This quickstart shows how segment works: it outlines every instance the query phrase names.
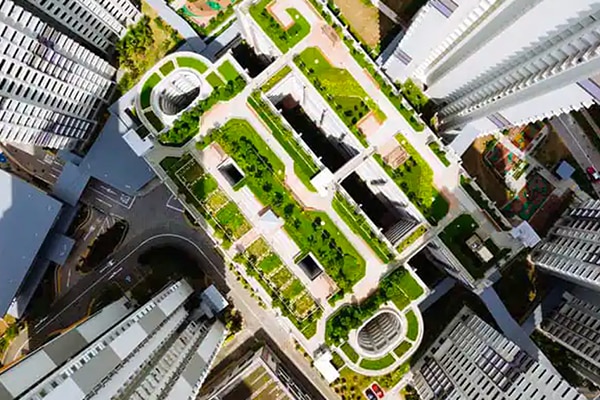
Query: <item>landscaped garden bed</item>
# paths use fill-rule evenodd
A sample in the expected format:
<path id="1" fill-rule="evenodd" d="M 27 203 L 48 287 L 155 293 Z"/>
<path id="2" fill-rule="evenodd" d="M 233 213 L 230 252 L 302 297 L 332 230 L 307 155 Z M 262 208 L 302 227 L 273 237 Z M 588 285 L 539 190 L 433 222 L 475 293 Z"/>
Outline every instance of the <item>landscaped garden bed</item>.
<path id="1" fill-rule="evenodd" d="M 277 73 L 273 74 L 270 78 L 261 88 L 262 91 L 265 92 L 269 91 L 272 88 L 291 72 L 291 68 L 289 65 L 285 65 L 284 67 L 280 69 Z"/>
<path id="2" fill-rule="evenodd" d="M 309 190 L 316 191 L 310 180 L 321 171 L 312 158 L 296 140 L 291 132 L 283 123 L 281 116 L 274 113 L 262 98 L 260 92 L 255 92 L 248 99 L 248 103 L 255 111 L 271 132 L 275 138 L 294 160 L 294 172 Z"/>
<path id="3" fill-rule="evenodd" d="M 396 139 L 409 155 L 409 157 L 402 165 L 395 169 L 385 163 L 380 155 L 376 154 L 373 156 L 383 167 L 387 173 L 403 191 L 409 199 L 423 214 L 432 224 L 436 225 L 448 213 L 449 205 L 445 198 L 433 187 L 433 171 L 421 156 L 401 134 L 397 134 Z"/>
<path id="4" fill-rule="evenodd" d="M 214 130 L 201 142 L 203 146 L 214 141 L 233 159 L 245 175 L 245 183 L 263 205 L 271 208 L 277 215 L 285 220 L 284 228 L 303 253 L 311 252 L 342 291 L 351 291 L 353 285 L 365 275 L 365 261 L 330 219 L 326 213 L 322 212 L 305 210 L 283 184 L 285 173 L 285 166 L 246 120 L 230 120 L 218 129 Z"/>
<path id="5" fill-rule="evenodd" d="M 357 127 L 358 122 L 369 113 L 372 112 L 379 123 L 383 123 L 387 117 L 348 71 L 331 65 L 318 47 L 308 47 L 294 58 L 296 64 L 337 114 L 364 146 L 369 146 L 365 136 Z"/>
<path id="6" fill-rule="evenodd" d="M 332 207 L 350 228 L 353 232 L 361 236 L 381 261 L 386 264 L 392 261 L 394 255 L 389 249 L 386 243 L 378 237 L 378 235 L 374 232 L 364 216 L 356 211 L 354 206 L 344 197 L 341 194 L 337 193 L 332 201 Z"/>
<path id="7" fill-rule="evenodd" d="M 360 367 L 370 370 L 380 370 L 388 367 L 393 364 L 397 360 L 390 354 L 388 354 L 383 357 L 378 359 L 362 359 L 360 363 Z"/>
<path id="8" fill-rule="evenodd" d="M 428 145 L 430 148 L 442 163 L 446 167 L 450 165 L 450 161 L 447 159 L 446 154 L 440 147 L 440 145 L 436 142 L 432 142 Z"/>
<path id="9" fill-rule="evenodd" d="M 398 384 L 410 369 L 410 362 L 405 362 L 393 371 L 387 374 L 378 376 L 368 376 L 359 374 L 354 371 L 350 367 L 346 366 L 339 371 L 341 377 L 333 383 L 333 387 L 334 391 L 344 398 L 349 399 L 364 399 L 363 391 L 370 386 L 373 382 L 377 382 L 385 391 L 389 390 Z"/>
<path id="10" fill-rule="evenodd" d="M 427 230 L 425 226 L 424 225 L 420 225 L 419 227 L 412 232 L 409 236 L 405 237 L 401 243 L 396 247 L 396 250 L 400 253 L 405 249 L 408 247 L 427 232 Z"/>
<path id="11" fill-rule="evenodd" d="M 307 36 L 311 28 L 307 20 L 294 8 L 287 8 L 286 11 L 293 20 L 294 24 L 288 27 L 283 27 L 280 23 L 271 13 L 268 7 L 274 0 L 261 0 L 250 6 L 250 14 L 264 32 L 269 37 L 282 53 L 285 53 Z"/>

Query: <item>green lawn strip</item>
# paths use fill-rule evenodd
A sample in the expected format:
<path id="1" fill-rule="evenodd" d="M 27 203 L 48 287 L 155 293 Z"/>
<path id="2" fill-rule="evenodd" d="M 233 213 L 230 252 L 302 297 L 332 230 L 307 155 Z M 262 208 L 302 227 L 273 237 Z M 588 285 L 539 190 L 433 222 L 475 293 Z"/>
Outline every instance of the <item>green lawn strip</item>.
<path id="1" fill-rule="evenodd" d="M 236 204 L 234 202 L 230 202 L 219 210 L 215 216 L 217 220 L 225 229 L 230 231 L 234 240 L 239 238 L 249 231 L 251 228 L 250 224 L 248 223 Z"/>
<path id="2" fill-rule="evenodd" d="M 225 83 L 214 71 L 205 77 L 207 81 L 213 88 L 217 88 L 222 86 L 226 84 Z"/>
<path id="3" fill-rule="evenodd" d="M 295 278 L 294 278 L 290 284 L 283 290 L 282 295 L 287 298 L 290 299 L 294 299 L 304 291 L 304 286 L 299 279 Z"/>
<path id="4" fill-rule="evenodd" d="M 379 370 L 388 367 L 393 364 L 396 360 L 391 354 L 387 354 L 387 355 L 381 358 L 377 359 L 363 359 L 360 363 L 360 367 L 370 370 Z"/>
<path id="5" fill-rule="evenodd" d="M 205 144 L 215 140 L 227 154 L 232 157 L 245 174 L 247 185 L 262 204 L 270 207 L 279 216 L 285 220 L 285 230 L 296 243 L 302 252 L 311 251 L 330 276 L 342 290 L 348 290 L 365 275 L 365 261 L 324 212 L 308 211 L 304 209 L 282 183 L 284 175 L 284 165 L 271 151 L 263 140 L 246 120 L 231 120 L 205 137 Z"/>
<path id="6" fill-rule="evenodd" d="M 240 76 L 239 72 L 237 70 L 229 60 L 226 60 L 217 68 L 219 72 L 227 81 L 234 80 L 239 76 Z"/>
<path id="7" fill-rule="evenodd" d="M 164 128 L 164 124 L 162 122 L 156 115 L 152 110 L 149 110 L 144 113 L 144 115 L 157 132 L 161 132 Z"/>
<path id="8" fill-rule="evenodd" d="M 336 351 L 332 352 L 332 358 L 331 362 L 336 369 L 336 370 L 340 370 L 345 364 L 344 360 L 341 357 Z"/>
<path id="9" fill-rule="evenodd" d="M 410 310 L 410 311 L 406 313 L 407 323 L 407 332 L 406 337 L 411 340 L 416 340 L 419 330 L 419 323 L 416 316 L 412 310 Z"/>
<path id="10" fill-rule="evenodd" d="M 443 165 L 447 167 L 451 164 L 449 160 L 447 159 L 446 154 L 440 147 L 438 143 L 436 142 L 432 142 L 428 145 L 430 148 L 442 163 Z"/>
<path id="11" fill-rule="evenodd" d="M 406 150 L 410 157 L 406 162 L 396 169 L 393 169 L 385 163 L 380 155 L 376 154 L 373 156 L 382 166 L 386 172 L 405 193 L 407 196 L 431 223 L 435 225 L 448 213 L 449 208 L 449 204 L 437 190 L 433 187 L 433 171 L 431 168 L 411 144 L 400 134 L 395 137 L 402 146 Z"/>
<path id="12" fill-rule="evenodd" d="M 165 76 L 166 76 L 175 69 L 175 65 L 174 65 L 173 61 L 168 61 L 168 62 L 162 65 L 159 69 L 161 73 Z"/>
<path id="13" fill-rule="evenodd" d="M 153 73 L 144 83 L 141 90 L 140 98 L 141 108 L 144 109 L 150 106 L 150 98 L 152 90 L 161 80 L 161 77 L 157 73 Z"/>
<path id="14" fill-rule="evenodd" d="M 270 253 L 260 261 L 258 262 L 257 266 L 264 274 L 268 275 L 270 274 L 282 265 L 282 262 L 278 256 L 274 253 Z"/>
<path id="15" fill-rule="evenodd" d="M 338 193 L 337 192 L 332 202 L 332 207 L 346 223 L 354 233 L 360 235 L 383 263 L 388 263 L 394 258 L 393 254 L 382 240 L 373 231 L 363 215 L 356 212 L 352 204 L 349 203 L 343 196 Z"/>
<path id="16" fill-rule="evenodd" d="M 190 57 L 178 57 L 177 60 L 179 67 L 185 67 L 193 69 L 197 71 L 202 74 L 208 70 L 208 67 L 200 60 L 196 58 Z"/>
<path id="17" fill-rule="evenodd" d="M 246 85 L 245 81 L 241 76 L 233 81 L 228 81 L 226 85 L 215 88 L 207 98 L 198 102 L 195 106 L 183 113 L 177 121 L 173 125 L 170 130 L 164 133 L 159 137 L 159 141 L 163 144 L 179 146 L 184 144 L 198 133 L 199 125 L 199 120 L 202 115 L 209 110 L 216 104 L 221 101 L 228 101 L 234 97 L 243 90 Z M 202 142 L 199 142 L 198 147 L 202 149 Z"/>
<path id="18" fill-rule="evenodd" d="M 368 143 L 363 133 L 355 125 L 370 111 L 374 112 L 382 123 L 385 116 L 376 104 L 347 70 L 333 67 L 317 47 L 309 47 L 293 58 L 296 64 L 317 90 L 330 105 L 362 144 L 367 147 Z"/>
<path id="19" fill-rule="evenodd" d="M 412 298 L 419 292 L 414 286 L 417 282 L 410 275 L 408 271 L 401 267 L 399 267 L 390 274 L 382 279 L 378 287 L 373 294 L 359 304 L 352 304 L 346 305 L 337 310 L 326 322 L 325 340 L 327 344 L 331 344 L 336 345 L 346 340 L 350 331 L 357 328 L 365 321 L 378 311 L 385 302 L 392 301 L 401 310 L 405 308 L 410 303 L 409 296 Z"/>
<path id="20" fill-rule="evenodd" d="M 218 188 L 218 184 L 214 178 L 207 174 L 198 179 L 192 186 L 192 191 L 200 201 L 205 201 L 212 192 Z"/>
<path id="21" fill-rule="evenodd" d="M 269 277 L 269 280 L 272 282 L 275 287 L 280 288 L 282 287 L 292 279 L 293 279 L 293 274 L 286 268 L 288 267 L 283 267 L 279 269 L 278 269 L 276 273 Z"/>
<path id="22" fill-rule="evenodd" d="M 407 237 L 396 247 L 397 251 L 401 253 L 402 251 L 408 247 L 418 239 L 425 234 L 427 230 L 425 226 L 421 225 L 415 230 Z"/>
<path id="23" fill-rule="evenodd" d="M 261 88 L 262 91 L 265 92 L 269 91 L 272 88 L 291 72 L 291 68 L 289 65 L 285 65 L 284 67 L 280 69 L 277 73 L 273 74 L 270 78 Z"/>
<path id="24" fill-rule="evenodd" d="M 272 112 L 272 111 L 260 96 L 260 92 L 255 92 L 252 96 L 248 98 L 248 102 L 267 126 L 275 138 L 294 160 L 294 171 L 298 177 L 309 190 L 316 192 L 316 190 L 310 181 L 320 170 L 309 155 L 294 138 L 292 132 L 284 126 L 280 116 Z"/>
<path id="25" fill-rule="evenodd" d="M 264 239 L 265 238 L 260 237 L 260 238 L 254 241 L 245 251 L 247 255 L 255 260 L 259 260 L 263 257 L 269 254 L 271 251 L 269 246 Z"/>
<path id="26" fill-rule="evenodd" d="M 407 342 L 408 341 L 403 341 L 401 344 L 394 349 L 394 353 L 400 358 L 401 357 L 412 347 L 411 343 Z"/>
<path id="27" fill-rule="evenodd" d="M 350 344 L 346 342 L 340 348 L 352 362 L 356 363 L 358 361 L 359 357 L 355 350 L 354 349 Z"/>
<path id="28" fill-rule="evenodd" d="M 293 47 L 309 34 L 311 27 L 307 20 L 294 8 L 289 8 L 285 10 L 295 22 L 294 24 L 286 29 L 275 19 L 267 9 L 267 7 L 273 0 L 262 0 L 250 6 L 250 13 L 253 18 L 261 28 L 279 49 L 282 53 L 286 53 L 289 49 Z"/>

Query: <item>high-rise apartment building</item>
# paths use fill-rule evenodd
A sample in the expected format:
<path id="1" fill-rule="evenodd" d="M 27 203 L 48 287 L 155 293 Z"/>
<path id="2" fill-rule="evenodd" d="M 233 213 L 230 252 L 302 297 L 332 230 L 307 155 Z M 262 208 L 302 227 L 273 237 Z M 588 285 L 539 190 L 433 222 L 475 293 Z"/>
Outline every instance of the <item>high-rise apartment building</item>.
<path id="1" fill-rule="evenodd" d="M 571 293 L 564 291 L 562 300 L 556 309 L 541 322 L 540 330 L 550 338 L 557 341 L 578 356 L 572 367 L 581 374 L 596 384 L 600 385 L 600 304 L 600 299 L 594 304 Z"/>
<path id="2" fill-rule="evenodd" d="M 462 129 L 452 146 L 461 154 L 478 134 L 502 129 L 588 106 L 600 99 L 600 52 L 600 3 L 596 0 L 580 0 L 572 2 L 561 0 L 430 0 L 417 14 L 385 64 L 388 75 L 401 80 L 412 77 L 422 82 L 426 88 L 426 94 L 440 106 L 438 115 L 441 130 L 450 133 Z"/>
<path id="3" fill-rule="evenodd" d="M 0 399 L 87 399 L 194 399 L 197 394 L 226 335 L 226 329 L 223 323 L 215 317 L 214 313 L 221 311 L 222 307 L 214 309 L 214 304 L 227 305 L 224 299 L 213 301 L 202 300 L 199 307 L 194 307 L 194 289 L 183 279 L 168 286 L 148 302 L 123 318 L 119 308 L 93 316 L 84 326 L 69 331 L 45 345 L 0 375 Z M 211 298 L 215 297 L 216 290 L 208 290 Z"/>
<path id="4" fill-rule="evenodd" d="M 117 24 L 117 15 L 119 29 L 111 37 L 111 41 L 96 47 L 104 52 L 124 33 L 126 23 L 131 21 L 137 11 L 128 0 L 113 1 L 75 0 L 60 1 L 48 0 L 30 1 L 50 14 L 48 15 L 28 3 L 23 3 L 27 10 L 10 0 L 1 0 L 0 5 L 0 141 L 24 143 L 53 148 L 71 148 L 90 134 L 96 125 L 96 116 L 113 92 L 116 69 L 102 58 L 75 40 L 85 36 L 101 35 L 107 24 Z M 58 24 L 66 29 L 57 29 Z"/>
<path id="5" fill-rule="evenodd" d="M 537 246 L 533 254 L 533 260 L 537 266 L 548 272 L 567 280 L 591 289 L 600 291 L 600 201 L 591 199 L 566 211 L 562 218 L 558 220 L 542 244 Z"/>
<path id="6" fill-rule="evenodd" d="M 476 400 L 509 399 L 513 400 L 524 399 L 533 400 L 552 399 L 581 400 L 585 399 L 560 376 L 547 369 L 473 313 L 468 308 L 464 308 L 450 323 L 413 369 L 416 388 L 424 400 L 437 399 L 471 399 Z"/>

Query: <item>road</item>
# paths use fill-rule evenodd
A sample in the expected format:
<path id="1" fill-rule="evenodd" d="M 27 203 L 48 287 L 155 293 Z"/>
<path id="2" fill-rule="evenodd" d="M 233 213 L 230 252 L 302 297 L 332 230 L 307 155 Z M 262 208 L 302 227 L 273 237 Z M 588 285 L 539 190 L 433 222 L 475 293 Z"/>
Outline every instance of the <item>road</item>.
<path id="1" fill-rule="evenodd" d="M 59 158 L 40 148 L 36 148 L 34 155 L 8 144 L 3 144 L 0 149 L 6 154 L 10 161 L 30 174 L 52 186 L 57 180 L 62 171 L 63 163 Z"/>
<path id="2" fill-rule="evenodd" d="M 591 166 L 600 171 L 600 155 L 589 139 L 570 114 L 564 114 L 557 117 L 553 117 L 550 121 L 551 124 L 581 167 L 585 169 Z M 600 189 L 597 183 L 591 186 L 593 186 L 597 194 L 600 195 Z"/>

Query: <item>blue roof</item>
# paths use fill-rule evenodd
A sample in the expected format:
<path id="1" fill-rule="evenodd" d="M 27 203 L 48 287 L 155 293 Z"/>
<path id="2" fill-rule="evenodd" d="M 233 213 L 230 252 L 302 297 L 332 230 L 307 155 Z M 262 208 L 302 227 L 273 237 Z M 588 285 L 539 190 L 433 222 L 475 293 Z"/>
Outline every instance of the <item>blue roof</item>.
<path id="1" fill-rule="evenodd" d="M 568 179 L 571 177 L 575 170 L 575 168 L 565 161 L 562 161 L 558 168 L 556 172 L 559 177 L 564 180 L 564 179 Z"/>
<path id="2" fill-rule="evenodd" d="M 69 237 L 62 234 L 57 233 L 53 233 L 48 239 L 43 249 L 43 256 L 47 259 L 55 263 L 60 265 L 64 264 L 72 249 L 75 243 L 75 240 Z"/>
<path id="3" fill-rule="evenodd" d="M 82 171 L 78 166 L 69 161 L 67 161 L 64 166 L 60 175 L 53 187 L 53 194 L 62 201 L 70 205 L 75 206 L 78 202 L 90 178 L 90 176 Z"/>
<path id="4" fill-rule="evenodd" d="M 116 116 L 111 114 L 102 131 L 89 151 L 80 164 L 81 174 L 87 174 L 120 190 L 132 196 L 146 184 L 156 175 L 143 158 L 136 155 L 122 137 L 130 129 Z"/>
<path id="5" fill-rule="evenodd" d="M 0 169 L 0 294 L 0 315 L 4 315 L 35 260 L 49 232 L 52 228 L 60 212 L 62 204 L 30 184 Z"/>

